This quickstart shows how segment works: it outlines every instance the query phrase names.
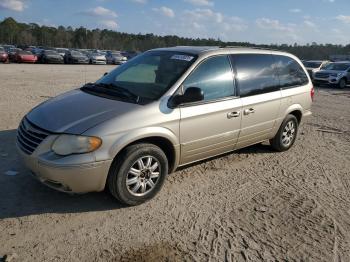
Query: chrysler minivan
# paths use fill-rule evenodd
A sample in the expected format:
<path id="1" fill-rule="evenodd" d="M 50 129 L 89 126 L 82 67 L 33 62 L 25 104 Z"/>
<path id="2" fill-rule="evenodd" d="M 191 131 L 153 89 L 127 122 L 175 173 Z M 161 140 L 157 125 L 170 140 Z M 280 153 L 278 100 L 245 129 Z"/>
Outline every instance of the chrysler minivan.
<path id="1" fill-rule="evenodd" d="M 185 165 L 269 140 L 272 148 L 278 151 L 285 151 L 292 147 L 296 139 L 299 125 L 303 119 L 311 115 L 311 108 L 314 92 L 310 78 L 300 60 L 291 54 L 275 51 L 248 48 L 192 47 L 174 47 L 147 51 L 113 70 L 94 83 L 88 83 L 80 88 L 60 95 L 43 103 L 32 110 L 23 118 L 18 129 L 17 145 L 26 165 L 37 179 L 48 186 L 64 192 L 79 193 L 104 190 L 105 186 L 117 200 L 128 205 L 137 205 L 154 197 L 161 188 L 168 174 Z"/>

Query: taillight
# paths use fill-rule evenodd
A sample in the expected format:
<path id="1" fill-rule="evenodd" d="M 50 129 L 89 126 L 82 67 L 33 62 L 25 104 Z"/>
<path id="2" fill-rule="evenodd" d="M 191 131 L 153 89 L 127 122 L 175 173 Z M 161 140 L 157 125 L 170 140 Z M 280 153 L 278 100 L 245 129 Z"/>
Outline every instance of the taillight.
<path id="1" fill-rule="evenodd" d="M 314 101 L 314 97 L 315 93 L 314 87 L 312 86 L 310 93 L 312 101 Z"/>

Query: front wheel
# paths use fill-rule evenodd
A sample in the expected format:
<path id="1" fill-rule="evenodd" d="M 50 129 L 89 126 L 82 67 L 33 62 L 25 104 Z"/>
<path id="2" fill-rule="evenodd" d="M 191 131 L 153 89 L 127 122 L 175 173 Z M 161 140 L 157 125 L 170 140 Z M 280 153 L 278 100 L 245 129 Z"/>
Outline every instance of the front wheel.
<path id="1" fill-rule="evenodd" d="M 340 80 L 338 85 L 340 89 L 344 89 L 346 87 L 347 83 L 346 79 L 344 78 L 340 79 Z"/>
<path id="2" fill-rule="evenodd" d="M 292 147 L 296 139 L 298 130 L 298 121 L 294 115 L 288 115 L 284 120 L 281 125 L 276 135 L 273 139 L 270 140 L 270 143 L 273 149 L 280 152 L 286 151 Z"/>
<path id="3" fill-rule="evenodd" d="M 120 202 L 127 205 L 137 205 L 146 202 L 155 196 L 160 190 L 168 173 L 168 163 L 167 158 L 163 151 L 158 147 L 152 144 L 141 143 L 127 147 L 121 155 L 115 159 L 110 169 L 107 182 L 111 194 Z"/>

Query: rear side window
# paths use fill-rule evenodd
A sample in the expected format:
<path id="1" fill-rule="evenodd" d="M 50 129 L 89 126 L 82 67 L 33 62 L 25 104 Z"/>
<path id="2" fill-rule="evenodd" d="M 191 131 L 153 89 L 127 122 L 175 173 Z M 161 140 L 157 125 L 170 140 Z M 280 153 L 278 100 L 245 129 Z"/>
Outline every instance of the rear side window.
<path id="1" fill-rule="evenodd" d="M 309 82 L 308 78 L 303 69 L 297 61 L 292 58 L 285 56 L 280 55 L 276 55 L 274 56 L 276 63 L 276 69 L 279 76 L 280 86 L 282 88 L 287 88 L 305 85 Z"/>
<path id="2" fill-rule="evenodd" d="M 204 94 L 204 101 L 214 100 L 227 97 L 234 95 L 234 88 L 233 84 L 234 82 L 233 75 L 231 67 L 229 60 L 227 56 L 217 56 L 215 57 L 209 58 L 200 64 L 190 75 L 185 81 L 183 85 L 185 90 L 190 87 L 196 87 L 201 88 Z"/>
<path id="3" fill-rule="evenodd" d="M 275 61 L 272 55 L 266 54 L 237 54 L 231 56 L 234 64 L 236 68 L 237 74 L 236 76 L 240 92 L 240 96 L 243 97 L 261 94 L 265 93 L 272 92 L 279 90 L 279 84 L 278 77 L 275 70 Z"/>

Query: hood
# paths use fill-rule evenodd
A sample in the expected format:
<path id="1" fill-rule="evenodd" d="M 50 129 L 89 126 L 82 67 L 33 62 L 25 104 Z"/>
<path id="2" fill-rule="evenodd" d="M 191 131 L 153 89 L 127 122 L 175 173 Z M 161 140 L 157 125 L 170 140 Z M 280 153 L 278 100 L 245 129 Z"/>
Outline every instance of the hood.
<path id="1" fill-rule="evenodd" d="M 90 57 L 97 59 L 105 59 L 105 56 L 103 55 L 93 55 Z"/>
<path id="2" fill-rule="evenodd" d="M 83 59 L 87 59 L 87 57 L 83 55 L 71 55 L 72 58 Z"/>
<path id="3" fill-rule="evenodd" d="M 62 56 L 58 54 L 46 54 L 46 57 L 61 58 Z"/>
<path id="4" fill-rule="evenodd" d="M 306 70 L 314 71 L 319 70 L 319 66 L 318 68 L 306 67 L 305 66 Z"/>
<path id="5" fill-rule="evenodd" d="M 21 54 L 19 55 L 21 58 L 30 59 L 34 59 L 37 57 L 35 55 L 31 54 Z"/>
<path id="6" fill-rule="evenodd" d="M 140 105 L 99 97 L 84 92 L 79 89 L 77 89 L 58 96 L 43 103 L 36 107 L 26 115 L 27 119 L 37 126 L 54 133 L 61 133 L 80 134 L 93 127 L 107 120 L 124 114 L 137 107 L 140 107 Z"/>
<path id="7" fill-rule="evenodd" d="M 317 72 L 319 73 L 334 74 L 343 73 L 346 71 L 331 70 L 321 70 Z"/>

